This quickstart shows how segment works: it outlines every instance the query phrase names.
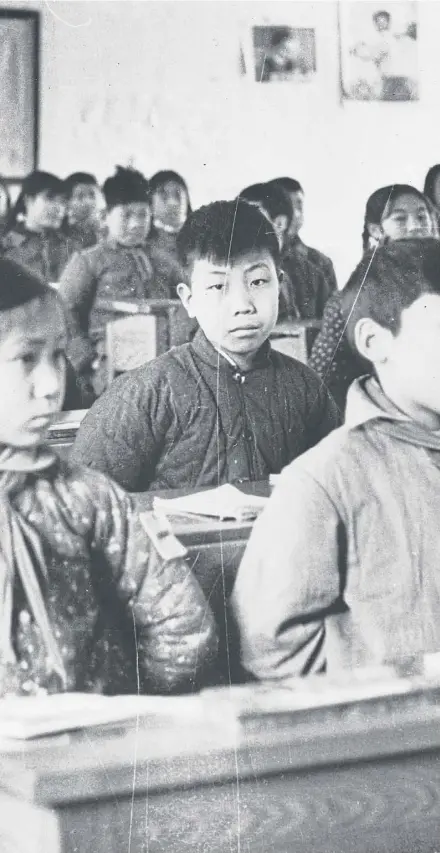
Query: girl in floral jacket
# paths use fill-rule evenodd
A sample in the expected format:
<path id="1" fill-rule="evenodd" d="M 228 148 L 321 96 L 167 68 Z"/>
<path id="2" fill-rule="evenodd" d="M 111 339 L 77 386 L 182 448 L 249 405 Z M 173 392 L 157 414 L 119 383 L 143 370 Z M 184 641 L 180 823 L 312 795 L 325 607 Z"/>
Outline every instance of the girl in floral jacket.
<path id="1" fill-rule="evenodd" d="M 63 314 L 54 291 L 14 262 L 0 259 L 0 384 L 2 404 L 0 415 L 0 683 L 0 696 L 11 692 L 28 694 L 74 690 L 109 692 L 166 692 L 191 689 L 202 681 L 216 655 L 216 637 L 211 612 L 196 581 L 184 560 L 185 551 L 172 536 L 149 537 L 133 511 L 129 497 L 106 476 L 61 462 L 43 441 L 49 424 L 61 409 L 65 378 L 65 335 Z"/>

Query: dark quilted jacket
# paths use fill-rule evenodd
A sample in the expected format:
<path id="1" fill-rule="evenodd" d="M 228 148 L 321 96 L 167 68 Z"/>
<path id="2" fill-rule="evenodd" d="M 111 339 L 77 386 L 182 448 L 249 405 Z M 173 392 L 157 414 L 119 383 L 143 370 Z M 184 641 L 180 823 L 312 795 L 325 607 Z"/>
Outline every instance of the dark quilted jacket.
<path id="1" fill-rule="evenodd" d="M 251 370 L 243 374 L 217 352 L 200 330 L 192 342 L 172 349 L 152 362 L 117 379 L 108 390 L 92 407 L 82 424 L 73 451 L 73 458 L 107 473 L 130 491 L 159 490 L 187 487 L 215 486 L 219 483 L 266 479 L 319 441 L 338 425 L 338 415 L 334 402 L 316 374 L 306 366 L 271 349 L 269 342 L 262 347 Z"/>

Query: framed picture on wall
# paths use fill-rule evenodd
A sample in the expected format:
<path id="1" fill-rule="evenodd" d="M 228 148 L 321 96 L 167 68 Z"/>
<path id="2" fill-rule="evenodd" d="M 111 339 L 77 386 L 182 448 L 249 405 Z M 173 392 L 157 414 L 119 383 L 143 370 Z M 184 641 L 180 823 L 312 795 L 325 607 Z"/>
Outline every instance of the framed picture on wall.
<path id="1" fill-rule="evenodd" d="M 419 78 L 417 32 L 417 3 L 406 0 L 389 0 L 385 2 L 353 2 L 342 0 L 339 5 L 339 19 L 342 97 L 349 100 L 366 101 L 413 101 L 419 98 Z"/>
<path id="2" fill-rule="evenodd" d="M 280 24 L 276 25 L 252 26 L 242 45 L 241 57 L 243 73 L 250 79 L 259 83 L 277 83 L 281 82 L 302 83 L 312 80 L 316 74 L 316 53 L 315 32 L 314 28 L 294 27 Z"/>
<path id="3" fill-rule="evenodd" d="M 22 180 L 24 176 L 35 168 L 37 160 L 38 136 L 38 113 L 39 69 L 38 65 L 39 51 L 39 16 L 37 12 L 1 8 L 0 13 L 0 112 L 2 128 L 0 146 L 0 175 L 13 182 Z"/>

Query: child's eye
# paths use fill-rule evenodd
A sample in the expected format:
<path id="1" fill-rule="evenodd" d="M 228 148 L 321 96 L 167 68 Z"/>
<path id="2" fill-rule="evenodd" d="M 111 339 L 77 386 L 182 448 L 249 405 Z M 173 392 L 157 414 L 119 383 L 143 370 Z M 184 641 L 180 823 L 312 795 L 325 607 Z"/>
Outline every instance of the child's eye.
<path id="1" fill-rule="evenodd" d="M 224 288 L 224 283 L 217 283 L 212 285 L 207 289 L 211 291 L 216 291 L 218 292 L 223 290 Z"/>
<path id="2" fill-rule="evenodd" d="M 268 280 L 263 278 L 255 278 L 257 279 L 253 279 L 251 283 L 253 287 L 254 286 L 259 287 L 263 286 L 268 283 Z"/>
<path id="3" fill-rule="evenodd" d="M 19 356 L 19 360 L 23 362 L 26 366 L 29 366 L 34 365 L 37 359 L 37 355 L 33 352 L 25 352 L 27 353 L 23 353 Z"/>

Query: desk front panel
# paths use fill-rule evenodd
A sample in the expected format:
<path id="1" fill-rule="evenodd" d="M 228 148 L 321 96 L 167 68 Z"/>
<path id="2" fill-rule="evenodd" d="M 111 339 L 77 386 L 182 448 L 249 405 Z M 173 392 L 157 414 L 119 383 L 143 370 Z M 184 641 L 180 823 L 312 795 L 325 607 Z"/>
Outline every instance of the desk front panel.
<path id="1" fill-rule="evenodd" d="M 420 754 L 410 757 L 297 773 L 283 772 L 258 778 L 151 794 L 137 792 L 134 784 L 134 797 L 115 797 L 62 808 L 58 813 L 63 841 L 62 853 L 120 853 L 125 850 L 135 853 L 274 853 L 437 853 L 440 849 L 440 762 L 438 754 Z"/>

